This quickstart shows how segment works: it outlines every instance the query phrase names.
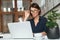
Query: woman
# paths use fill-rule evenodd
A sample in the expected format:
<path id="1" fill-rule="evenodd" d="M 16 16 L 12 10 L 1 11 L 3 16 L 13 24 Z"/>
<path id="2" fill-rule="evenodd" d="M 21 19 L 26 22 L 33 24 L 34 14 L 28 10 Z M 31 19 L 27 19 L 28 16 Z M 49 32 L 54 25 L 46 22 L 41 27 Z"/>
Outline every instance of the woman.
<path id="1" fill-rule="evenodd" d="M 33 5 L 32 3 L 29 9 L 30 10 L 25 11 L 25 19 L 23 20 L 26 20 L 29 16 L 30 14 L 32 18 L 33 19 L 28 20 L 30 21 L 33 33 L 33 34 L 36 33 L 41 33 L 43 36 L 46 35 L 46 20 L 47 22 L 46 18 L 45 18 L 42 16 L 40 16 L 41 12 L 41 10 L 38 4 L 37 3 L 33 3 Z"/>

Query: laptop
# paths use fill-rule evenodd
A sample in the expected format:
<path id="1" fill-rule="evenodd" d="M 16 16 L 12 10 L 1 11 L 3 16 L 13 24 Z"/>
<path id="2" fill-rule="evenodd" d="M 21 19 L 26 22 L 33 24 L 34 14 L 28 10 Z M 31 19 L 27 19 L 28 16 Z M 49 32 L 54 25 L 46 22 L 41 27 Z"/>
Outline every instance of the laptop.
<path id="1" fill-rule="evenodd" d="M 33 38 L 32 29 L 29 21 L 25 21 L 27 22 L 18 22 L 12 23 L 8 23 L 8 27 L 10 32 L 12 36 L 12 38 Z"/>

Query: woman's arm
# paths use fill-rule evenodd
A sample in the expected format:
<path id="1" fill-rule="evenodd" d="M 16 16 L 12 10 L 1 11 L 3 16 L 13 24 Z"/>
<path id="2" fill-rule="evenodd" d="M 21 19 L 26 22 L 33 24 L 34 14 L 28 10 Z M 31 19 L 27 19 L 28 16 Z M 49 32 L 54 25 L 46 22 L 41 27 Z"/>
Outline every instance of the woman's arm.
<path id="1" fill-rule="evenodd" d="M 30 14 L 30 11 L 28 10 L 23 11 L 25 12 L 24 22 L 25 21 L 28 19 L 28 18 Z"/>
<path id="2" fill-rule="evenodd" d="M 47 35 L 47 29 L 46 25 L 47 19 L 44 17 L 42 17 L 43 23 L 42 28 L 43 26 L 43 32 L 41 32 L 43 36 Z"/>

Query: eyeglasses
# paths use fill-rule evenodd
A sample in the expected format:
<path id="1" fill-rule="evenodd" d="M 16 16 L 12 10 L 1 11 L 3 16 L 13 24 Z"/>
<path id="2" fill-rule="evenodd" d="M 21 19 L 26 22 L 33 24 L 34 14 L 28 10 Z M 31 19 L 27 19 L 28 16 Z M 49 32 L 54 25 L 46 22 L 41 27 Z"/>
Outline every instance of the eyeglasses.
<path id="1" fill-rule="evenodd" d="M 29 10 L 33 13 L 38 12 L 38 10 Z"/>

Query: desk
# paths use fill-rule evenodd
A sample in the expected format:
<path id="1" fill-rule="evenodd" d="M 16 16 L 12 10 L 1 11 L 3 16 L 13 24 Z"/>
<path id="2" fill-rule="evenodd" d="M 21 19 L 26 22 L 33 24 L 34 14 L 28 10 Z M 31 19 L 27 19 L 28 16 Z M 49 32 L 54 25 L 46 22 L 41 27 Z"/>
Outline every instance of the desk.
<path id="1" fill-rule="evenodd" d="M 33 39 L 35 38 L 31 39 L 32 38 L 28 39 L 29 38 L 26 39 L 22 38 L 24 39 L 20 38 L 14 38 L 16 39 L 12 38 L 11 39 L 11 34 L 3 34 L 3 38 L 0 38 L 0 40 L 35 40 Z M 60 40 L 60 39 L 53 39 L 56 40 Z M 54 40 L 52 39 L 47 39 L 50 40 Z"/>
<path id="2" fill-rule="evenodd" d="M 33 40 L 33 38 L 12 38 L 11 34 L 2 34 L 0 35 L 4 37 L 2 38 L 0 38 L 0 40 Z"/>
<path id="3" fill-rule="evenodd" d="M 34 40 L 32 39 L 14 39 L 6 38 L 8 39 L 4 38 L 1 38 L 0 40 Z"/>
<path id="4" fill-rule="evenodd" d="M 8 39 L 4 38 L 1 38 L 0 40 L 34 40 L 32 39 L 14 39 L 6 38 Z M 50 40 L 60 40 L 60 39 L 47 39 Z"/>

